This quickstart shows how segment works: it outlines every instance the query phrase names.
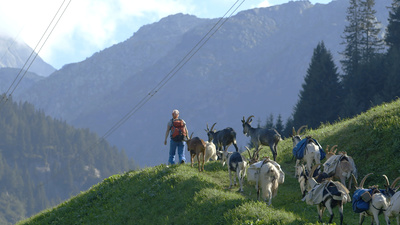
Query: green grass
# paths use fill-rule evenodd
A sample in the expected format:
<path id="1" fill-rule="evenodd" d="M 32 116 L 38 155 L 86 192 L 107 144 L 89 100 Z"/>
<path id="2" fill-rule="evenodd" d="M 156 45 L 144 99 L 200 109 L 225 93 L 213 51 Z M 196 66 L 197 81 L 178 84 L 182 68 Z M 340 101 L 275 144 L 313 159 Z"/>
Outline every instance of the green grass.
<path id="1" fill-rule="evenodd" d="M 292 157 L 292 143 L 289 138 L 281 142 L 278 147 L 279 151 L 277 160 L 281 165 L 286 174 L 285 184 L 280 185 L 277 197 L 272 200 L 272 206 L 267 206 L 266 203 L 257 201 L 254 185 L 245 182 L 243 193 L 237 192 L 238 186 L 228 190 L 229 182 L 229 177 L 226 167 L 222 167 L 221 162 L 210 162 L 205 165 L 205 172 L 199 173 L 196 166 L 192 169 L 189 164 L 167 167 L 163 165 L 111 176 L 88 190 L 51 209 L 46 210 L 17 224 L 155 224 L 307 224 L 317 224 L 318 219 L 316 206 L 310 206 L 301 200 L 299 185 L 294 177 L 294 161 Z M 400 173 L 400 163 L 398 159 L 400 148 L 400 100 L 392 103 L 379 106 L 352 119 L 345 119 L 333 124 L 322 124 L 320 128 L 315 130 L 307 130 L 305 134 L 313 136 L 323 147 L 337 145 L 339 151 L 346 151 L 353 157 L 359 171 L 359 179 L 369 172 L 375 173 L 364 186 L 376 184 L 383 186 L 384 181 L 381 175 L 386 174 L 392 182 Z M 351 203 L 347 203 L 345 207 L 344 224 L 357 224 L 359 216 L 351 210 Z M 339 214 L 336 207 L 334 222 L 339 224 Z M 271 155 L 270 150 L 266 148 L 261 151 L 261 155 Z M 329 215 L 325 211 L 324 222 L 328 221 Z M 364 223 L 370 223 L 368 218 Z"/>

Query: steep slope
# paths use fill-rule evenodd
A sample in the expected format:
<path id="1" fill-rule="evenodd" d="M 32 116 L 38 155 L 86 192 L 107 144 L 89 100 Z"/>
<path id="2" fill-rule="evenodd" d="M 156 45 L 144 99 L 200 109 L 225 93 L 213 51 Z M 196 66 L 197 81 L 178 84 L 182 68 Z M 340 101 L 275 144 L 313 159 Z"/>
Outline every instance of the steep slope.
<path id="1" fill-rule="evenodd" d="M 267 207 L 265 203 L 256 201 L 256 195 L 253 184 L 245 182 L 243 195 L 237 192 L 237 187 L 229 190 L 229 176 L 226 169 L 218 162 L 208 162 L 205 167 L 205 172 L 199 173 L 196 167 L 192 168 L 188 164 L 184 165 L 167 167 L 162 165 L 120 175 L 111 176 L 87 191 L 76 196 L 54 208 L 43 212 L 17 224 L 68 224 L 72 223 L 95 224 L 222 224 L 317 224 L 317 213 L 316 206 L 308 206 L 302 199 L 297 180 L 293 176 L 292 142 L 289 137 L 281 142 L 277 161 L 282 167 L 285 172 L 285 183 L 279 186 L 278 194 L 272 201 L 272 206 Z M 331 125 L 324 125 L 321 129 L 305 131 L 307 135 L 311 135 L 315 138 L 324 146 L 338 144 L 339 150 L 348 152 L 355 162 L 361 178 L 371 171 L 375 173 L 366 181 L 366 185 L 379 184 L 382 188 L 385 181 L 381 175 L 386 174 L 392 182 L 398 175 L 400 163 L 396 156 L 399 155 L 400 143 L 398 139 L 400 135 L 400 100 L 391 103 L 378 106 L 354 118 L 345 120 Z M 346 203 L 344 209 L 344 224 L 357 224 L 360 215 L 353 212 L 351 203 Z M 333 222 L 339 224 L 338 208 L 334 208 L 335 216 Z M 328 214 L 325 212 L 323 220 L 328 221 Z M 267 151 L 262 150 L 260 155 L 265 156 Z M 384 223 L 383 215 L 380 221 Z"/>
<path id="2" fill-rule="evenodd" d="M 188 122 L 189 130 L 197 136 L 205 138 L 205 125 L 217 122 L 216 129 L 222 129 L 228 126 L 233 127 L 237 133 L 239 146 L 245 146 L 249 140 L 241 134 L 240 119 L 244 116 L 254 115 L 262 120 L 271 113 L 275 115 L 281 114 L 284 119 L 290 116 L 314 49 L 322 39 L 335 56 L 335 61 L 339 61 L 339 56 L 341 37 L 345 24 L 347 1 L 341 0 L 325 4 L 314 5 L 307 1 L 294 1 L 278 6 L 248 10 L 241 12 L 229 19 L 191 59 L 156 93 L 150 93 L 172 70 L 215 24 L 218 20 L 200 19 L 193 16 L 179 14 L 165 18 L 158 22 L 143 27 L 128 40 L 97 53 L 83 62 L 67 65 L 48 78 L 40 82 L 18 98 L 29 101 L 56 118 L 62 118 L 79 127 L 90 127 L 101 135 L 106 134 L 118 121 L 131 112 L 135 113 L 113 133 L 107 138 L 110 142 L 126 149 L 128 154 L 143 166 L 151 166 L 166 162 L 166 146 L 162 145 L 166 124 L 174 107 L 180 109 L 182 117 Z M 379 10 L 380 22 L 386 22 L 387 11 Z M 390 0 L 377 2 L 380 9 L 390 4 Z M 143 106 L 139 103 L 148 96 L 154 96 Z M 143 149 L 155 149 L 152 151 L 143 151 Z"/>

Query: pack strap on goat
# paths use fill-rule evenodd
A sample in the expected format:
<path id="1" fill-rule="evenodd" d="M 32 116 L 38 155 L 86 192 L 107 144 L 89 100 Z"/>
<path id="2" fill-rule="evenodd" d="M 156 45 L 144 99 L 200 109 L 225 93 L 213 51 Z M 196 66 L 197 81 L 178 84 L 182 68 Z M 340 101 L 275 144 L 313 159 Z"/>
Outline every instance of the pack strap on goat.
<path id="1" fill-rule="evenodd" d="M 310 137 L 307 137 L 298 142 L 295 147 L 294 147 L 292 152 L 296 159 L 303 159 L 304 155 L 304 152 L 308 143 L 310 143 L 310 139 L 319 147 L 320 155 L 320 160 L 324 159 L 326 155 L 325 151 L 324 150 L 317 140 L 314 139 L 309 136 Z"/>

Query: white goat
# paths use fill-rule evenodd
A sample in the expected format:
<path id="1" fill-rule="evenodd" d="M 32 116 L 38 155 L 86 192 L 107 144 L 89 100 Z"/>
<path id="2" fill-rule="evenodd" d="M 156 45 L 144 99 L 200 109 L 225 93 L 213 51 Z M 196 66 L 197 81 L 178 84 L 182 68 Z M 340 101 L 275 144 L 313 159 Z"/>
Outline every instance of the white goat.
<path id="1" fill-rule="evenodd" d="M 268 198 L 268 205 L 271 205 L 272 201 L 272 198 L 276 196 L 277 194 L 279 184 L 283 184 L 285 175 L 280 166 L 277 162 L 267 159 L 258 162 L 253 164 L 248 170 L 248 181 L 256 183 L 255 187 L 257 191 L 257 199 L 260 200 L 260 188 L 262 192 L 262 198 L 266 203 Z"/>
<path id="2" fill-rule="evenodd" d="M 386 216 L 387 216 L 386 219 L 387 224 L 390 224 L 390 222 L 389 218 L 391 217 L 395 217 L 397 222 L 397 225 L 400 225 L 399 215 L 400 213 L 400 190 L 398 193 L 397 191 L 400 187 L 400 186 L 396 187 L 395 187 L 397 182 L 400 181 L 400 177 L 397 177 L 393 182 L 390 187 L 390 189 L 391 189 L 395 192 L 390 199 L 390 203 L 389 206 L 385 212 Z"/>
<path id="3" fill-rule="evenodd" d="M 233 187 L 232 186 L 232 171 L 236 172 L 237 178 L 239 182 L 240 186 L 239 192 L 243 192 L 243 181 L 246 174 L 247 161 L 246 163 L 246 161 L 239 152 L 234 152 L 229 156 L 228 161 L 228 168 L 230 180 L 230 184 L 229 188 Z M 234 185 L 236 185 L 236 176 L 234 176 Z"/>
<path id="4" fill-rule="evenodd" d="M 209 162 L 211 158 L 211 160 L 215 161 L 219 158 L 218 157 L 216 153 L 216 148 L 214 143 L 213 142 L 205 141 L 206 146 L 205 153 L 205 162 Z M 195 162 L 197 162 L 197 158 L 195 156 L 194 161 Z"/>
<path id="5" fill-rule="evenodd" d="M 307 185 L 308 193 L 303 199 L 307 204 L 312 205 L 317 205 L 317 207 L 319 218 L 319 220 L 322 224 L 322 219 L 325 209 L 328 209 L 330 216 L 329 223 L 333 223 L 332 222 L 334 216 L 333 211 L 333 207 L 338 206 L 340 215 L 340 224 L 344 223 L 343 222 L 343 205 L 351 200 L 348 189 L 344 185 L 337 181 L 324 180 L 323 182 L 319 183 L 311 176 L 319 165 L 319 163 L 312 168 L 307 179 Z"/>
<path id="6" fill-rule="evenodd" d="M 305 160 L 306 162 L 307 168 L 310 172 L 314 161 L 316 165 L 317 164 L 320 164 L 320 156 L 321 158 L 320 151 L 320 147 L 316 144 L 312 138 L 306 137 L 308 140 L 304 152 L 304 157 L 301 159 L 296 159 L 296 163 L 295 167 L 297 168 L 301 160 Z M 301 129 L 307 126 L 303 126 L 298 129 L 297 134 L 293 126 L 293 133 L 292 138 L 293 144 L 293 148 L 302 140 L 300 134 Z"/>
<path id="7" fill-rule="evenodd" d="M 375 187 L 371 187 L 372 191 L 371 200 L 367 203 L 369 203 L 369 209 L 365 211 L 360 213 L 360 217 L 359 224 L 361 225 L 363 222 L 366 216 L 370 216 L 371 218 L 371 223 L 372 225 L 374 220 L 377 225 L 379 225 L 380 224 L 378 215 L 385 211 L 386 211 L 389 205 L 389 199 L 374 186 Z M 364 177 L 360 183 L 360 186 L 358 186 L 357 181 L 353 175 L 354 180 L 357 191 L 359 189 L 364 189 L 363 186 L 367 177 L 373 174 L 374 173 L 369 173 Z M 386 214 L 384 215 L 387 222 L 389 220 Z M 389 186 L 388 182 L 386 186 Z M 353 194 L 353 198 L 354 200 L 354 196 Z"/>

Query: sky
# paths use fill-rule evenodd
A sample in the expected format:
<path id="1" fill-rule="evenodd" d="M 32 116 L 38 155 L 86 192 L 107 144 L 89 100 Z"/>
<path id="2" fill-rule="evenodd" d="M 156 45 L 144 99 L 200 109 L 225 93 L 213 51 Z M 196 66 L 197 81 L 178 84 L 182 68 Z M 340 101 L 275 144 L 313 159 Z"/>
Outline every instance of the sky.
<path id="1" fill-rule="evenodd" d="M 13 40 L 25 42 L 38 53 L 40 57 L 55 68 L 59 69 L 64 65 L 82 61 L 90 57 L 95 53 L 130 38 L 141 26 L 157 22 L 164 17 L 179 13 L 194 15 L 200 18 L 220 18 L 236 3 L 235 7 L 242 3 L 235 13 L 245 10 L 258 7 L 267 7 L 286 3 L 293 0 L 161 0 L 45 0 L 0 0 L 0 35 L 7 35 Z M 309 0 L 313 4 L 319 3 L 326 4 L 333 0 Z"/>

